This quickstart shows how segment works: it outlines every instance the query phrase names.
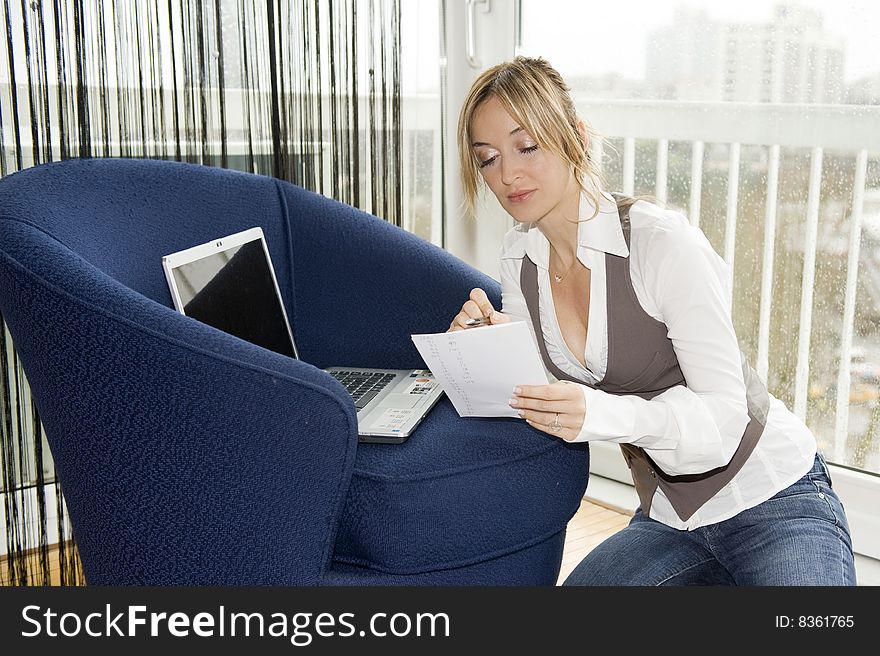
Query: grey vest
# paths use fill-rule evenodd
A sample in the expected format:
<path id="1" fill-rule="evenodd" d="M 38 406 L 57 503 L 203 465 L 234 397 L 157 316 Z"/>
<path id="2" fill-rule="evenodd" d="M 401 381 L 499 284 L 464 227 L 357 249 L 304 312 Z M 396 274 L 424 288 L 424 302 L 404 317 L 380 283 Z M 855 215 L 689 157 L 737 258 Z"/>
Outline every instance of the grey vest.
<path id="1" fill-rule="evenodd" d="M 606 283 L 608 338 L 608 358 L 605 378 L 593 387 L 608 393 L 620 395 L 635 395 L 648 400 L 677 385 L 686 385 L 666 325 L 647 314 L 641 306 L 634 291 L 630 275 L 629 258 L 606 253 Z M 763 431 L 769 407 L 769 398 L 766 388 L 742 355 L 742 364 L 746 390 L 749 420 L 737 449 L 727 464 L 699 474 L 669 475 L 662 471 L 642 448 L 629 444 L 620 445 L 634 481 L 643 512 L 649 514 L 652 499 L 658 486 L 662 489 L 678 516 L 685 521 L 729 482 L 742 467 L 754 449 Z M 551 361 L 544 340 L 539 313 L 537 267 L 526 254 L 522 262 L 520 283 L 532 321 L 543 360 L 548 370 L 559 379 L 585 384 L 562 371 Z M 629 208 L 635 200 L 615 194 L 619 216 L 626 244 L 630 246 L 630 231 Z"/>

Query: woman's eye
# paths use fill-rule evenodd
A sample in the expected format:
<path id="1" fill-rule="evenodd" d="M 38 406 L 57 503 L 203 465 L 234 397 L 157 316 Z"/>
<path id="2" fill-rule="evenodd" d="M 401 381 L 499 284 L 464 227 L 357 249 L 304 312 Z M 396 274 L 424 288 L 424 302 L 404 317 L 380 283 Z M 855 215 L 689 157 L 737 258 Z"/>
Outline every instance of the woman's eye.
<path id="1" fill-rule="evenodd" d="M 483 160 L 479 160 L 479 168 L 484 168 L 493 165 L 497 159 L 498 155 L 497 154 Z M 538 150 L 539 146 L 537 145 L 533 145 L 517 149 L 521 154 L 528 155 L 533 153 Z"/>

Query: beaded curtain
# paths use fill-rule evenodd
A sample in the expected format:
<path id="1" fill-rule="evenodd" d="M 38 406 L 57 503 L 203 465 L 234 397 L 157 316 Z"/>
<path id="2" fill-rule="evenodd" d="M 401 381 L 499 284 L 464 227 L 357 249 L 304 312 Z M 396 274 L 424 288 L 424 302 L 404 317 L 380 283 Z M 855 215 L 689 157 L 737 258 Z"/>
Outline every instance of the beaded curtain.
<path id="1" fill-rule="evenodd" d="M 264 174 L 296 183 L 401 225 L 400 32 L 400 0 L 3 0 L 0 13 L 6 47 L 0 47 L 0 176 L 49 161 L 87 157 L 138 157 L 185 161 Z M 85 582 L 41 423 L 7 328 L 0 320 L 0 490 L 3 500 L 0 582 L 10 585 L 77 585 Z"/>

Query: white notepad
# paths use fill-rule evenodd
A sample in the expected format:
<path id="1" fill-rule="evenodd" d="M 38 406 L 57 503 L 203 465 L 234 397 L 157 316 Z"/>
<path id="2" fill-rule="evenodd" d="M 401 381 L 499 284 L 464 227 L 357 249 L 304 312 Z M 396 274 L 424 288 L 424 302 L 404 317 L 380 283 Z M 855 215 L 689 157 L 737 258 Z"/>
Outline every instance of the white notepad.
<path id="1" fill-rule="evenodd" d="M 412 335 L 412 339 L 428 367 L 440 384 L 461 417 L 519 417 L 518 412 L 508 404 L 516 385 L 543 385 L 549 382 L 534 340 L 525 321 L 508 323 L 443 333 Z"/>

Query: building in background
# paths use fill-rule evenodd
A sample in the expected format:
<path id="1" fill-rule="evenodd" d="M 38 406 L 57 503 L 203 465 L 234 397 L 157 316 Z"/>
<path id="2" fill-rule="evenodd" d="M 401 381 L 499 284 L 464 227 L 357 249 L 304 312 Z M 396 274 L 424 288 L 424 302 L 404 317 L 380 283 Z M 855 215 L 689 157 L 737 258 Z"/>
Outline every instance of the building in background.
<path id="1" fill-rule="evenodd" d="M 649 33 L 647 47 L 647 82 L 654 97 L 673 100 L 830 104 L 847 100 L 844 80 L 845 40 L 824 30 L 821 12 L 784 3 L 775 7 L 773 20 L 768 23 L 724 23 L 710 19 L 706 11 L 682 7 L 676 10 L 673 23 Z"/>

